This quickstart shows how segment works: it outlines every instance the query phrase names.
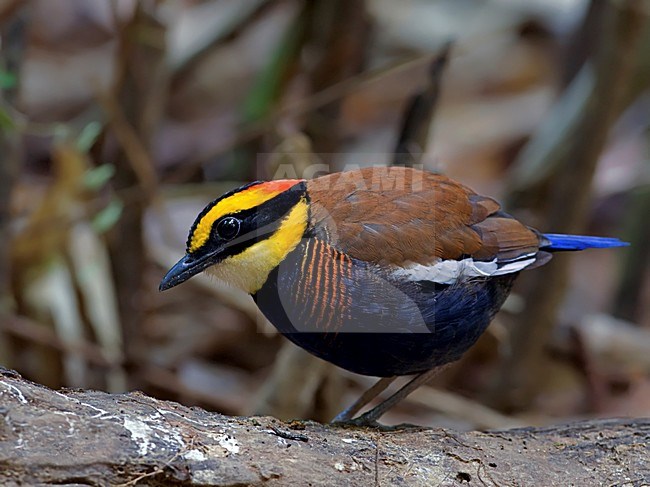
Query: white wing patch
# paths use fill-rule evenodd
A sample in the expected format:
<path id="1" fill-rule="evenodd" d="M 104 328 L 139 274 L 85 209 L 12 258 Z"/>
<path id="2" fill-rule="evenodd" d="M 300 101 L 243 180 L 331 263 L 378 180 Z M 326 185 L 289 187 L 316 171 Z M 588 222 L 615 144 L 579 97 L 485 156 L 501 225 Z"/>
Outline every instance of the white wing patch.
<path id="1" fill-rule="evenodd" d="M 517 260 L 506 263 L 498 268 L 497 272 L 492 275 L 496 276 L 510 273 L 517 272 L 527 267 L 536 261 L 536 256 L 532 256 L 534 257 L 522 258 Z"/>
<path id="2" fill-rule="evenodd" d="M 491 261 L 476 261 L 471 258 L 459 260 L 440 260 L 429 265 L 415 264 L 405 267 L 398 267 L 391 273 L 394 277 L 416 281 L 430 281 L 441 284 L 452 284 L 460 280 L 475 277 L 482 277 L 497 276 L 517 272 L 535 262 L 536 258 L 535 253 L 522 256 L 516 260 L 504 263 L 500 263 L 495 259 Z"/>

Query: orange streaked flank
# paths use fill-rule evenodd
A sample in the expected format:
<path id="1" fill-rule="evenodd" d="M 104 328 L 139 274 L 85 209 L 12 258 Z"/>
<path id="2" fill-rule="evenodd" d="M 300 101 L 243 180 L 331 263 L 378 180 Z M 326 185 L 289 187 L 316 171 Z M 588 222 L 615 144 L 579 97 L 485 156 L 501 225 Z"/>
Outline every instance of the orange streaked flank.
<path id="1" fill-rule="evenodd" d="M 321 261 L 324 255 L 323 244 L 320 240 L 315 240 L 316 244 L 314 251 L 316 258 L 310 262 L 309 269 L 309 279 L 314 287 L 315 295 L 317 296 L 321 296 L 320 276 L 321 266 Z M 318 308 L 318 304 L 315 299 L 312 304 L 310 315 L 312 317 L 316 317 L 316 313 Z"/>
<path id="2" fill-rule="evenodd" d="M 330 277 L 334 262 L 330 255 L 325 255 L 325 253 L 332 253 L 332 249 L 324 245 L 321 251 L 323 254 L 323 261 L 320 263 L 322 283 L 323 287 L 322 304 L 319 316 L 319 320 L 332 322 L 333 314 L 332 312 L 333 306 L 334 291 Z"/>

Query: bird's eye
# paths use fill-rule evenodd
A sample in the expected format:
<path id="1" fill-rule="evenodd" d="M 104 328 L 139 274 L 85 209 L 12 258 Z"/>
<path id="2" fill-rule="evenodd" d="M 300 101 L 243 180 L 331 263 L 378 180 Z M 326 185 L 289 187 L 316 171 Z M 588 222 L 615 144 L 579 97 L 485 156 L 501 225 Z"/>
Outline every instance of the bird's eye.
<path id="1" fill-rule="evenodd" d="M 232 217 L 226 217 L 221 220 L 217 225 L 216 229 L 217 235 L 221 238 L 225 240 L 230 240 L 234 238 L 239 234 L 241 221 L 236 218 Z"/>

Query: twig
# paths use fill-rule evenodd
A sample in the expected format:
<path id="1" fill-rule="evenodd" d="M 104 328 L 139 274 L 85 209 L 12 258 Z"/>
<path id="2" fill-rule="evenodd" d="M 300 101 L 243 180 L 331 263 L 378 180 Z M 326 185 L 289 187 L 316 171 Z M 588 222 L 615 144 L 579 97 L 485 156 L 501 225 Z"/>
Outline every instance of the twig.
<path id="1" fill-rule="evenodd" d="M 228 413 L 237 413 L 233 409 L 232 405 L 222 400 L 214 394 L 212 394 L 187 387 L 179 377 L 173 371 L 157 366 L 149 365 L 138 371 L 139 379 L 147 385 L 167 392 L 172 394 L 177 398 L 182 398 L 186 401 L 202 404 L 204 407 Z"/>
<path id="2" fill-rule="evenodd" d="M 3 2 L 0 6 L 0 24 L 4 24 L 8 18 L 11 18 L 15 14 L 18 9 L 24 6 L 24 2 L 20 0 L 10 0 Z"/>
<path id="3" fill-rule="evenodd" d="M 311 89 L 318 93 L 361 73 L 366 60 L 370 27 L 365 0 L 314 0 L 312 4 L 309 34 L 306 44 L 315 61 L 314 67 L 308 72 Z M 312 140 L 315 154 L 334 154 L 340 150 L 340 117 L 341 97 L 337 98 L 310 111 L 305 124 L 305 132 Z"/>
<path id="4" fill-rule="evenodd" d="M 448 391 L 425 386 L 418 389 L 404 399 L 404 404 L 415 404 L 443 414 L 448 417 L 471 423 L 472 427 L 482 429 L 500 429 L 523 426 L 522 422 L 515 418 L 504 415 L 484 405 Z M 372 384 L 373 380 L 350 373 L 345 371 L 344 375 L 365 387 Z"/>
<path id="5" fill-rule="evenodd" d="M 566 88 L 544 121 L 518 156 L 509 174 L 507 207 L 520 207 L 531 201 L 549 198 L 545 191 L 554 175 L 561 170 L 570 148 L 580 136 L 579 132 L 583 123 L 582 116 L 587 106 L 596 97 L 593 73 L 585 66 L 591 66 L 596 52 L 603 50 L 603 23 L 611 16 L 617 0 L 592 1 L 577 35 L 573 36 L 575 45 L 570 48 L 563 75 L 563 84 Z M 637 33 L 636 48 L 632 47 L 624 53 L 634 68 L 634 73 L 629 75 L 619 102 L 611 106 L 614 117 L 618 117 L 638 96 L 646 91 L 650 80 L 650 59 L 647 55 L 647 47 L 650 42 L 650 25 L 646 22 Z M 650 16 L 647 2 L 633 2 L 632 7 L 641 19 Z M 611 96 L 612 92 L 607 92 L 607 97 Z"/>
<path id="6" fill-rule="evenodd" d="M 406 402 L 420 405 L 441 413 L 448 417 L 465 421 L 470 424 L 472 428 L 483 429 L 503 429 L 524 426 L 524 423 L 517 419 L 509 416 L 506 416 L 484 405 L 450 392 L 431 388 L 432 387 L 422 387 L 407 397 Z"/>
<path id="7" fill-rule="evenodd" d="M 36 323 L 24 317 L 13 316 L 0 321 L 0 329 L 5 332 L 33 343 L 56 349 L 66 354 L 77 354 L 83 357 L 83 359 L 96 366 L 108 368 L 118 366 L 121 360 L 110 359 L 106 356 L 102 348 L 93 343 L 84 340 L 73 343 L 63 342 L 53 330 Z"/>
<path id="8" fill-rule="evenodd" d="M 590 413 L 598 413 L 602 410 L 606 396 L 606 385 L 604 381 L 604 377 L 600 374 L 594 359 L 594 355 L 588 345 L 589 343 L 586 337 L 584 328 L 577 326 L 572 326 L 569 330 L 570 339 L 573 350 L 573 362 L 579 373 L 583 376 L 586 385 L 587 397 L 585 412 Z"/>
<path id="9" fill-rule="evenodd" d="M 650 373 L 650 330 L 629 322 L 601 314 L 586 316 L 573 326 L 580 329 L 581 335 L 590 354 L 594 356 L 594 360 L 601 364 L 607 364 L 615 370 L 638 370 Z M 551 350 L 568 356 L 571 352 L 571 342 L 563 326 L 552 337 Z"/>
<path id="10" fill-rule="evenodd" d="M 270 426 L 270 430 L 275 434 L 280 437 L 285 439 L 297 441 L 308 442 L 309 438 L 305 435 L 291 432 L 290 431 L 282 430 L 274 426 Z"/>
<path id="11" fill-rule="evenodd" d="M 278 121 L 285 117 L 296 117 L 307 113 L 345 96 L 370 84 L 382 81 L 385 78 L 430 62 L 432 56 L 428 54 L 414 56 L 398 61 L 385 67 L 352 76 L 343 81 L 310 96 L 306 98 L 279 108 L 263 119 L 251 125 L 227 143 L 204 154 L 195 159 L 187 161 L 180 167 L 169 172 L 165 182 L 180 181 L 182 175 L 191 173 L 193 168 L 199 167 L 207 161 L 226 153 L 232 149 L 263 135 L 276 126 Z"/>
<path id="12" fill-rule="evenodd" d="M 632 201 L 627 210 L 625 220 L 624 239 L 632 244 L 625 253 L 613 310 L 614 316 L 634 322 L 639 321 L 644 298 L 643 294 L 650 278 L 650 234 L 647 230 L 647 225 L 640 224 L 650 213 L 650 185 L 646 185 L 633 192 L 631 196 Z M 650 143 L 650 127 L 646 131 L 646 138 Z"/>
<path id="13" fill-rule="evenodd" d="M 115 96 L 109 93 L 97 93 L 97 99 L 108 117 L 108 121 L 117 141 L 126 155 L 126 160 L 130 163 L 132 168 L 138 179 L 138 186 L 149 198 L 155 194 L 157 185 L 157 177 L 152 160 L 145 145 L 133 126 L 129 123 Z"/>
<path id="14" fill-rule="evenodd" d="M 314 406 L 316 393 L 322 385 L 325 377 L 332 373 L 332 366 L 290 343 L 286 342 L 281 349 L 275 361 L 272 372 L 254 401 L 253 412 L 257 414 L 274 416 L 282 419 L 311 417 Z M 322 420 L 328 421 L 332 415 Z"/>
<path id="15" fill-rule="evenodd" d="M 113 158 L 116 170 L 112 185 L 117 191 L 136 186 L 149 197 L 125 207 L 120 219 L 112 230 L 109 239 L 109 250 L 117 294 L 125 348 L 126 367 L 133 366 L 143 360 L 145 345 L 141 335 L 143 276 L 146 260 L 143 238 L 143 217 L 146 203 L 150 203 L 155 187 L 155 173 L 147 153 L 152 135 L 166 102 L 166 98 L 165 27 L 157 20 L 151 2 L 136 2 L 134 15 L 120 28 L 116 64 L 117 74 L 112 94 L 112 100 L 106 105 L 112 119 L 111 132 L 121 145 Z"/>
<path id="16" fill-rule="evenodd" d="M 247 28 L 263 17 L 268 11 L 275 7 L 278 2 L 273 0 L 261 0 L 251 6 L 245 6 L 243 3 L 244 11 L 240 12 L 231 22 L 228 26 L 223 29 L 212 32 L 212 36 L 204 41 L 203 44 L 195 48 L 193 52 L 181 59 L 171 67 L 171 83 L 173 88 L 177 86 L 190 76 L 195 69 L 202 63 L 217 49 L 221 47 L 225 44 L 235 40 L 247 30 Z"/>
<path id="17" fill-rule="evenodd" d="M 11 114 L 18 94 L 18 84 L 0 91 L 0 255 L 0 321 L 6 320 L 13 305 L 11 290 L 11 235 L 10 224 L 12 216 L 11 207 L 12 193 L 20 170 L 22 154 L 20 144 L 20 137 Z M 6 6 L 5 17 L 0 28 L 0 40 L 2 44 L 0 52 L 0 69 L 18 78 L 25 50 L 28 8 L 20 4 Z M 6 335 L 0 333 L 0 358 L 6 365 L 11 363 L 11 349 L 10 340 L 5 340 Z"/>
<path id="18" fill-rule="evenodd" d="M 436 107 L 438 102 L 443 74 L 449 60 L 452 43 L 450 42 L 443 46 L 442 50 L 431 63 L 427 85 L 424 90 L 412 96 L 408 102 L 402 118 L 401 129 L 394 153 L 393 164 L 410 167 L 420 162 L 423 154 L 426 150 L 430 129 L 433 123 Z"/>
<path id="19" fill-rule="evenodd" d="M 313 7 L 313 2 L 305 2 L 284 31 L 270 55 L 267 62 L 256 78 L 251 89 L 243 103 L 240 121 L 241 128 L 253 125 L 268 116 L 277 105 L 278 100 L 282 97 L 300 61 L 301 54 L 305 45 L 307 29 Z M 268 152 L 263 137 L 259 136 L 251 140 L 237 148 L 235 152 L 235 162 L 231 171 L 233 177 L 244 180 L 260 178 L 259 169 L 257 165 L 259 154 Z"/>

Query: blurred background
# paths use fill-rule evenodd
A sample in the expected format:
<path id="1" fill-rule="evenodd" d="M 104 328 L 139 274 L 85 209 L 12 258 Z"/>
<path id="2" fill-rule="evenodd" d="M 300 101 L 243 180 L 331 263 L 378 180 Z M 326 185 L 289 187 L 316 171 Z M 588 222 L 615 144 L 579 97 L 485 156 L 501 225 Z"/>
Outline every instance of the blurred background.
<path id="1" fill-rule="evenodd" d="M 586 416 L 648 416 L 650 405 L 650 0 L 0 0 L 0 364 L 50 387 L 92 388 L 115 392 L 133 390 L 229 414 L 262 414 L 327 421 L 374 380 L 342 371 L 294 348 L 261 318 L 249 296 L 199 277 L 165 294 L 156 291 L 163 274 L 183 253 L 188 229 L 202 207 L 225 191 L 253 179 L 270 178 L 291 166 L 299 177 L 313 164 L 327 164 L 331 171 L 371 164 L 422 164 L 502 201 L 508 210 L 539 230 L 615 236 L 632 242 L 632 247 L 557 256 L 549 265 L 523 275 L 503 310 L 476 346 L 459 362 L 383 418 L 388 423 L 407 422 L 463 428 L 498 428 L 526 424 L 548 424 Z"/>

